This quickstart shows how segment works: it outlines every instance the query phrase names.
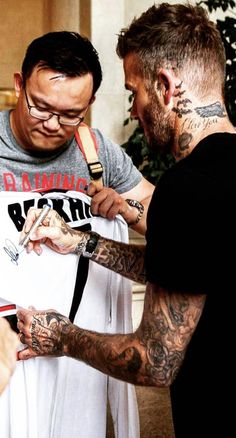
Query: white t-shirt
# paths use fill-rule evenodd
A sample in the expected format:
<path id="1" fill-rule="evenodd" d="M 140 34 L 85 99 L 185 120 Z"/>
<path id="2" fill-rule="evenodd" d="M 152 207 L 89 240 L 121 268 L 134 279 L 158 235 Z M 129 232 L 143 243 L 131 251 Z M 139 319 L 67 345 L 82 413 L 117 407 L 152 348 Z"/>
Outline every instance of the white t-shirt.
<path id="1" fill-rule="evenodd" d="M 53 308 L 68 316 L 74 311 L 74 323 L 84 328 L 109 333 L 119 332 L 123 333 L 132 331 L 131 310 L 131 285 L 130 281 L 92 262 L 72 254 L 66 255 L 58 254 L 45 247 L 40 257 L 33 253 L 21 252 L 17 264 L 13 263 L 4 249 L 11 242 L 17 246 L 21 229 L 30 206 L 41 207 L 44 202 L 49 202 L 72 227 L 88 226 L 105 237 L 124 242 L 128 241 L 127 226 L 120 215 L 113 221 L 91 215 L 89 197 L 79 192 L 68 191 L 64 193 L 53 192 L 42 195 L 38 193 L 10 192 L 0 192 L 0 227 L 1 299 L 0 306 L 7 303 L 14 303 L 18 306 L 28 307 L 32 305 L 41 310 Z M 62 358 L 37 358 L 19 363 L 8 387 L 0 398 L 0 414 L 1 438 L 106 438 L 106 414 L 107 400 L 109 397 L 116 438 L 139 438 L 138 414 L 135 391 L 132 385 L 113 379 L 78 361 L 64 357 Z M 77 311 L 77 289 L 82 284 L 82 298 Z"/>

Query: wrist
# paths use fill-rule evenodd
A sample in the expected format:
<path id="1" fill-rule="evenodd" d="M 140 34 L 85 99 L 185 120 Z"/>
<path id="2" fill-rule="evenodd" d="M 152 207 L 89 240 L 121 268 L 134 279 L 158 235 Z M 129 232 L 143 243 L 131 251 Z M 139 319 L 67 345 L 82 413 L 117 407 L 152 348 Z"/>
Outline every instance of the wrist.
<path id="1" fill-rule="evenodd" d="M 135 216 L 134 220 L 133 220 L 130 222 L 127 221 L 127 224 L 130 226 L 136 225 L 140 220 L 141 219 L 144 212 L 144 207 L 139 201 L 131 199 L 127 199 L 125 200 L 129 206 L 136 210 L 137 214 Z"/>
<path id="2" fill-rule="evenodd" d="M 81 328 L 71 323 L 71 325 L 65 335 L 63 341 L 63 352 L 64 356 L 70 357 L 76 359 L 81 359 L 79 352 L 80 353 L 81 353 L 80 348 L 80 341 L 83 331 Z"/>
<path id="3" fill-rule="evenodd" d="M 75 325 L 70 321 L 70 323 L 67 328 L 67 329 L 63 335 L 61 337 L 62 348 L 62 352 L 64 356 L 71 357 L 71 351 L 73 351 L 74 345 L 75 331 L 77 331 L 77 326 L 73 326 Z"/>
<path id="4" fill-rule="evenodd" d="M 80 255 L 87 258 L 91 258 L 97 246 L 100 235 L 97 233 L 92 231 L 87 233 L 83 233 L 82 239 L 80 241 L 76 246 L 74 253 Z"/>

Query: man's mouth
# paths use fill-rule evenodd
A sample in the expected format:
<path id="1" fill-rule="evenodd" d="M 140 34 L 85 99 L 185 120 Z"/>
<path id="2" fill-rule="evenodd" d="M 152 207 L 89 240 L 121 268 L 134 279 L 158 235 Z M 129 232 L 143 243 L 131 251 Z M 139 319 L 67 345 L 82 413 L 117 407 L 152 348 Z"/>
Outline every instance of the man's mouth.
<path id="1" fill-rule="evenodd" d="M 53 134 L 40 131 L 37 131 L 38 133 L 44 137 L 51 138 L 57 138 L 62 137 L 58 134 Z"/>

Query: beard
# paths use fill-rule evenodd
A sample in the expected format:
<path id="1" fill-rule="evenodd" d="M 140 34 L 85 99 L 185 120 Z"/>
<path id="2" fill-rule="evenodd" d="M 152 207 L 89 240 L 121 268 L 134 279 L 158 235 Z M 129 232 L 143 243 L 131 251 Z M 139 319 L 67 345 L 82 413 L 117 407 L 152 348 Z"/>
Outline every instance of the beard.
<path id="1" fill-rule="evenodd" d="M 174 129 L 171 125 L 171 119 L 170 114 L 166 114 L 163 110 L 155 95 L 152 93 L 150 96 L 150 102 L 146 106 L 143 111 L 143 125 L 145 128 L 145 135 L 150 149 L 165 155 L 170 154 L 172 150 L 174 142 Z"/>

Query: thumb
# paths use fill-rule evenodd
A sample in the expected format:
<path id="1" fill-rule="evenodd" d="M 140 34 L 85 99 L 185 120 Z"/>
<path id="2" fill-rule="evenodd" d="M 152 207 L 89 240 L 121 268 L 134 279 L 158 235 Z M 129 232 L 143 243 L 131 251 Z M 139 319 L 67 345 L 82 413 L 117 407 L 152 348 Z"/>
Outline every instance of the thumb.
<path id="1" fill-rule="evenodd" d="M 87 195 L 91 196 L 91 197 L 93 196 L 101 190 L 99 189 L 98 189 L 97 185 L 93 182 L 95 181 L 91 181 L 88 187 L 87 191 Z"/>

